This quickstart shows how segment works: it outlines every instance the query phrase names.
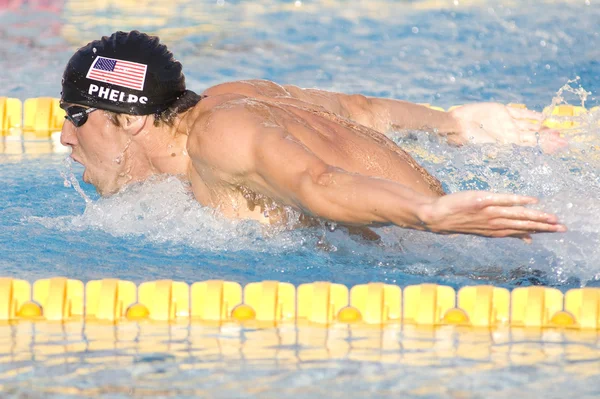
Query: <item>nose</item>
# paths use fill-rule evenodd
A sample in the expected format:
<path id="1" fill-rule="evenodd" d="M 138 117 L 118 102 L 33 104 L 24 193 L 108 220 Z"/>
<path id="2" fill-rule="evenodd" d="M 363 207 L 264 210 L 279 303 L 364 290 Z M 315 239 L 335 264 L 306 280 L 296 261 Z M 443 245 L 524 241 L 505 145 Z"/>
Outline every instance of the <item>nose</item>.
<path id="1" fill-rule="evenodd" d="M 61 130 L 60 141 L 63 146 L 73 146 L 77 144 L 76 129 L 74 125 L 66 119 Z"/>

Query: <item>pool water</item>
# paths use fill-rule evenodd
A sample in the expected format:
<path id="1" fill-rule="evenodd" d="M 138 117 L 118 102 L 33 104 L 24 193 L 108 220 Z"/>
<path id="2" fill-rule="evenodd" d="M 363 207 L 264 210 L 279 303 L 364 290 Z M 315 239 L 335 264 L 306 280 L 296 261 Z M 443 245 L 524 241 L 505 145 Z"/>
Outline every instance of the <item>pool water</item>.
<path id="1" fill-rule="evenodd" d="M 60 275 L 85 281 L 113 276 L 138 283 L 162 278 L 191 282 L 223 278 L 244 283 L 271 279 L 299 284 L 322 279 L 351 286 L 376 280 L 402 286 L 430 282 L 459 287 L 480 283 L 508 287 L 547 285 L 564 290 L 585 286 L 600 286 L 600 248 L 599 111 L 575 119 L 580 125 L 563 133 L 571 140 L 570 148 L 548 155 L 536 147 L 474 145 L 457 148 L 423 132 L 393 136 L 451 191 L 479 189 L 539 196 L 538 208 L 556 212 L 569 229 L 568 233 L 535 236 L 531 246 L 515 239 L 490 239 L 466 236 L 442 236 L 390 227 L 377 229 L 383 240 L 375 245 L 350 236 L 330 224 L 308 229 L 266 228 L 251 221 L 230 221 L 197 204 L 178 180 L 163 176 L 129 187 L 113 197 L 102 199 L 81 178 L 82 168 L 68 159 L 68 152 L 56 142 L 19 142 L 12 136 L 1 141 L 0 166 L 0 275 L 33 280 Z M 59 95 L 62 69 L 75 48 L 116 30 L 137 29 L 159 34 L 183 64 L 188 86 L 197 91 L 228 80 L 260 78 L 306 87 L 397 98 L 444 107 L 476 101 L 521 102 L 539 111 L 560 101 L 589 108 L 599 105 L 600 63 L 600 7 L 585 1 L 514 2 L 510 1 L 216 1 L 126 2 L 49 1 L 43 2 L 12 2 L 0 9 L 0 95 L 21 98 Z M 374 338 L 360 333 L 350 337 L 322 331 L 213 331 L 186 329 L 147 330 L 121 326 L 101 333 L 77 325 L 37 331 L 29 326 L 3 326 L 0 383 L 8 394 L 106 395 L 111 397 L 161 395 L 233 397 L 246 396 L 334 396 L 393 396 L 492 397 L 533 393 L 548 396 L 596 396 L 600 362 L 598 336 L 548 334 L 532 338 L 509 333 L 468 336 L 441 332 L 411 336 L 408 331 L 393 332 L 366 346 Z M 274 335 L 272 347 L 263 345 L 264 355 L 248 355 L 263 333 Z M 306 357 L 302 334 L 317 337 L 311 344 L 329 356 Z M 43 348 L 55 348 L 51 357 Z"/>

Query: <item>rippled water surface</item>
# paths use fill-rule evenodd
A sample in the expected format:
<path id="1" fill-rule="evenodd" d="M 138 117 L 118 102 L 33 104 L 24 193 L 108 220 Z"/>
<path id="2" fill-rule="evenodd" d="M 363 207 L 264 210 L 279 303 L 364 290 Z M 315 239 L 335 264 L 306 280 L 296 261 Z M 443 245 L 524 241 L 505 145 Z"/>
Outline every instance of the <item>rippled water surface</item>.
<path id="1" fill-rule="evenodd" d="M 253 222 L 231 222 L 197 204 L 177 179 L 160 178 L 130 187 L 112 198 L 101 199 L 81 179 L 82 168 L 65 160 L 68 154 L 55 142 L 21 142 L 10 136 L 1 142 L 0 170 L 0 274 L 32 280 L 59 274 L 84 281 L 111 276 L 138 282 L 166 278 L 191 282 L 214 278 L 245 282 L 274 279 L 298 284 L 322 279 L 349 285 L 375 281 L 406 285 L 431 281 L 458 287 L 471 284 L 492 284 L 508 287 L 542 284 L 562 289 L 600 285 L 600 250 L 599 111 L 576 118 L 579 127 L 562 132 L 571 142 L 569 149 L 550 155 L 535 147 L 490 146 L 453 147 L 425 133 L 393 137 L 442 181 L 448 191 L 481 189 L 539 196 L 539 207 L 557 213 L 570 230 L 565 234 L 536 236 L 531 246 L 517 240 L 438 235 L 381 227 L 382 243 L 368 243 L 326 226 L 302 230 L 267 229 Z M 0 95 L 21 98 L 59 95 L 62 69 L 75 48 L 118 29 L 137 29 L 159 34 L 182 62 L 189 87 L 199 92 L 211 85 L 234 79 L 261 78 L 302 86 L 396 98 L 446 107 L 476 101 L 517 102 L 541 111 L 552 103 L 584 104 L 589 109 L 598 105 L 600 41 L 597 25 L 600 7 L 585 1 L 522 2 L 498 1 L 242 1 L 100 2 L 52 1 L 0 3 Z M 135 338 L 144 332 L 111 330 L 109 338 L 86 334 L 86 329 L 26 332 L 8 326 L 1 334 L 5 342 L 0 365 L 0 385 L 10 393 L 73 395 L 201 395 L 221 397 L 338 395 L 350 396 L 411 394 L 416 396 L 489 397 L 545 392 L 547 397 L 599 395 L 598 386 L 589 380 L 600 373 L 597 338 L 553 336 L 472 338 L 485 352 L 477 359 L 467 356 L 458 336 L 422 336 L 416 340 L 434 343 L 413 348 L 403 331 L 367 347 L 377 350 L 355 349 L 352 339 L 339 338 L 346 349 L 334 356 L 304 357 L 302 338 L 275 330 L 275 354 L 249 358 L 241 347 L 225 353 L 223 348 L 241 343 L 226 332 L 213 332 L 211 344 L 199 344 L 190 331 L 157 331 L 160 344 L 148 350 Z M 74 189 L 71 173 L 77 180 L 90 202 Z M 340 347 L 318 338 L 315 348 Z M 203 357 L 203 349 L 217 357 Z"/>

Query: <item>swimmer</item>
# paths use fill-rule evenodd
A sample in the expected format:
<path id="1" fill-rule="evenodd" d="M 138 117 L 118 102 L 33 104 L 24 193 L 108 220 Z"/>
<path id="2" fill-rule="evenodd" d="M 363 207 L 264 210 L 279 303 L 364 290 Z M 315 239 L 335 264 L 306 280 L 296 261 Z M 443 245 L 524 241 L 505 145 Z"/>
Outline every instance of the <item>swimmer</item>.
<path id="1" fill-rule="evenodd" d="M 538 201 L 534 197 L 478 191 L 445 194 L 440 183 L 401 148 L 386 136 L 389 131 L 424 130 L 436 133 L 455 144 L 494 142 L 537 145 L 537 132 L 545 138 L 546 147 L 552 149 L 566 144 L 555 132 L 540 130 L 542 115 L 530 110 L 509 108 L 497 103 L 481 103 L 462 106 L 448 113 L 403 101 L 307 89 L 260 80 L 241 81 L 221 84 L 209 88 L 199 95 L 187 89 L 181 65 L 157 38 L 133 31 L 115 33 L 82 47 L 70 59 L 63 74 L 61 104 L 67 115 L 61 134 L 61 144 L 71 147 L 73 160 L 85 166 L 83 180 L 93 185 L 102 196 L 113 194 L 129 183 L 144 180 L 155 174 L 177 175 L 189 182 L 195 198 L 204 206 L 216 208 L 229 218 L 255 219 L 265 223 L 281 222 L 286 213 L 283 207 L 290 207 L 300 212 L 305 220 L 325 220 L 355 229 L 391 225 L 442 234 L 470 234 L 489 237 L 515 237 L 530 242 L 532 233 L 563 232 L 567 229 L 554 215 L 525 207 Z"/>

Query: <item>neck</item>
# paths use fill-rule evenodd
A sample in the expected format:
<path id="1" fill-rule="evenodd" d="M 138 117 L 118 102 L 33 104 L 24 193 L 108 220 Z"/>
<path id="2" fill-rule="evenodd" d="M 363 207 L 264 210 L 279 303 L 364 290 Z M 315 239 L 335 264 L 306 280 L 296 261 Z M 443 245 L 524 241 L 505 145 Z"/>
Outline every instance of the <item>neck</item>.
<path id="1" fill-rule="evenodd" d="M 186 175 L 190 160 L 186 150 L 189 129 L 191 124 L 187 113 L 177 118 L 173 127 L 162 124 L 157 127 L 153 125 L 153 118 L 148 118 L 148 126 L 138 133 L 133 141 L 145 156 L 139 158 L 138 168 L 142 175 L 149 176 L 155 174 Z"/>

